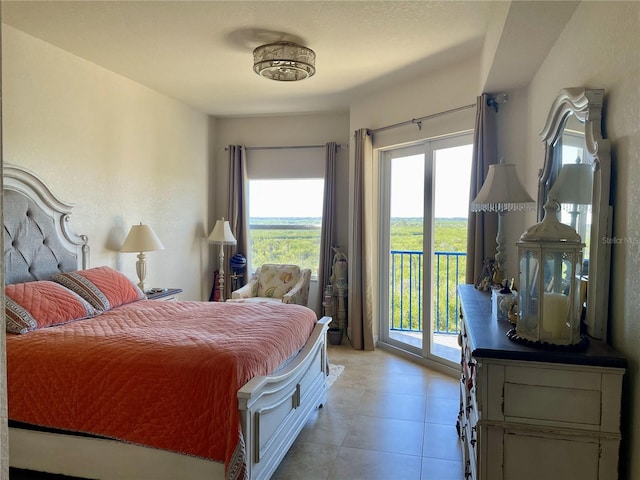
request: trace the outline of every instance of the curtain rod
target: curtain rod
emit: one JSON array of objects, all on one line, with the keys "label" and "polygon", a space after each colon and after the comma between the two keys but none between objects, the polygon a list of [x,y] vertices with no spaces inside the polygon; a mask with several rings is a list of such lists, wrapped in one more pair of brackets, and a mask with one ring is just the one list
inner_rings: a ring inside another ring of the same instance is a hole
[{"label": "curtain rod", "polygon": [[[321,145],[305,145],[283,146],[246,146],[245,148],[247,151],[252,150],[270,150],[293,149],[304,149],[325,148],[326,144]],[[336,144],[337,148],[341,148],[348,145]],[[229,147],[225,147],[225,151],[228,151]]]},{"label": "curtain rod", "polygon": [[422,121],[428,119],[451,113],[460,111],[475,107],[477,105],[474,103],[440,112],[425,116],[394,124],[370,130],[371,133],[374,134],[382,131],[407,125],[416,124],[421,131],[422,125]]}]

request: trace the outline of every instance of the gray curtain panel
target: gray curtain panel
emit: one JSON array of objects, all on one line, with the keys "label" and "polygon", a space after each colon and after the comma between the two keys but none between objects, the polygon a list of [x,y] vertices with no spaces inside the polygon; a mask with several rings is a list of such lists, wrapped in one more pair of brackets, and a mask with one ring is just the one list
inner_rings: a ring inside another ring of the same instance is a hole
[{"label": "gray curtain panel", "polygon": [[[488,172],[489,165],[497,163],[497,136],[496,119],[497,113],[486,101],[491,97],[487,94],[483,94],[477,98],[477,108],[474,138],[470,188],[470,201],[475,199],[483,184]],[[476,284],[481,275],[485,259],[494,259],[496,250],[496,240],[498,215],[493,212],[473,212],[469,211],[468,222],[466,283]]]},{"label": "gray curtain panel", "polygon": [[[367,177],[370,183],[373,165],[373,151],[371,134],[366,128],[355,131],[355,157],[354,180],[353,215],[352,222],[353,226],[350,244],[350,255],[348,320],[351,328],[351,342],[355,349],[374,350],[373,314],[372,242],[373,232],[371,221],[372,213],[372,192],[367,189]],[[369,184],[370,190],[373,185]]]},{"label": "gray curtain panel", "polygon": [[[236,246],[229,248],[229,255],[225,255],[225,272],[231,273],[230,260],[232,255],[239,252],[249,259],[248,242],[248,217],[246,197],[247,174],[246,151],[245,147],[238,145],[228,145],[229,159],[229,185],[228,208],[227,217],[229,221],[231,230],[235,237],[237,242]],[[225,282],[225,298],[231,298],[232,282]],[[248,272],[245,272],[245,276],[240,283],[244,285],[247,281]]]},{"label": "gray curtain panel", "polygon": [[336,220],[336,207],[335,203],[336,179],[336,162],[338,145],[334,142],[328,142],[325,147],[325,163],[324,186],[323,209],[321,231],[320,256],[318,274],[318,286],[319,290],[317,310],[324,315],[322,305],[324,290],[329,281],[331,274],[333,254],[332,248],[335,244]]}]

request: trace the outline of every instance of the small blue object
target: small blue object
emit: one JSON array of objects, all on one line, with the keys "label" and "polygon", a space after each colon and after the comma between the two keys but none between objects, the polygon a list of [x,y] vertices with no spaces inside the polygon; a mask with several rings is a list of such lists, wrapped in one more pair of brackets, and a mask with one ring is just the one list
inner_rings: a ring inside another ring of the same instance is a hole
[{"label": "small blue object", "polygon": [[235,274],[243,271],[245,269],[247,261],[245,256],[241,254],[237,253],[239,254],[235,254],[231,257],[230,264],[230,265]]}]

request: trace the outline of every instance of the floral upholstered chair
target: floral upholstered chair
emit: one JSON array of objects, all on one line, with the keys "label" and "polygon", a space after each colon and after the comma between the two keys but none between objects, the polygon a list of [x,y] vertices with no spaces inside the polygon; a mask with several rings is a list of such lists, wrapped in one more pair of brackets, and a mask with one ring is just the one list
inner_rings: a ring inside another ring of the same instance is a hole
[{"label": "floral upholstered chair", "polygon": [[251,281],[241,288],[232,292],[231,302],[250,302],[273,301],[291,304],[307,305],[308,299],[311,271],[307,269],[301,269],[298,265],[276,264],[265,264],[257,269]]}]

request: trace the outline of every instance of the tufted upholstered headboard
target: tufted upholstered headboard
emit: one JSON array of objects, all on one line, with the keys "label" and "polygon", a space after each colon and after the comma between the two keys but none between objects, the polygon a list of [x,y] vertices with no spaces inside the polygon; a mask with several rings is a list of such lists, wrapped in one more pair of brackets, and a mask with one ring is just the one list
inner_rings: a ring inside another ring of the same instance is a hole
[{"label": "tufted upholstered headboard", "polygon": [[86,236],[79,236],[69,230],[70,215],[73,204],[65,203],[56,198],[44,182],[29,170],[14,165],[3,164],[3,175],[4,270],[5,283],[9,284],[48,279],[54,274],[88,268],[89,258],[88,240]]}]

